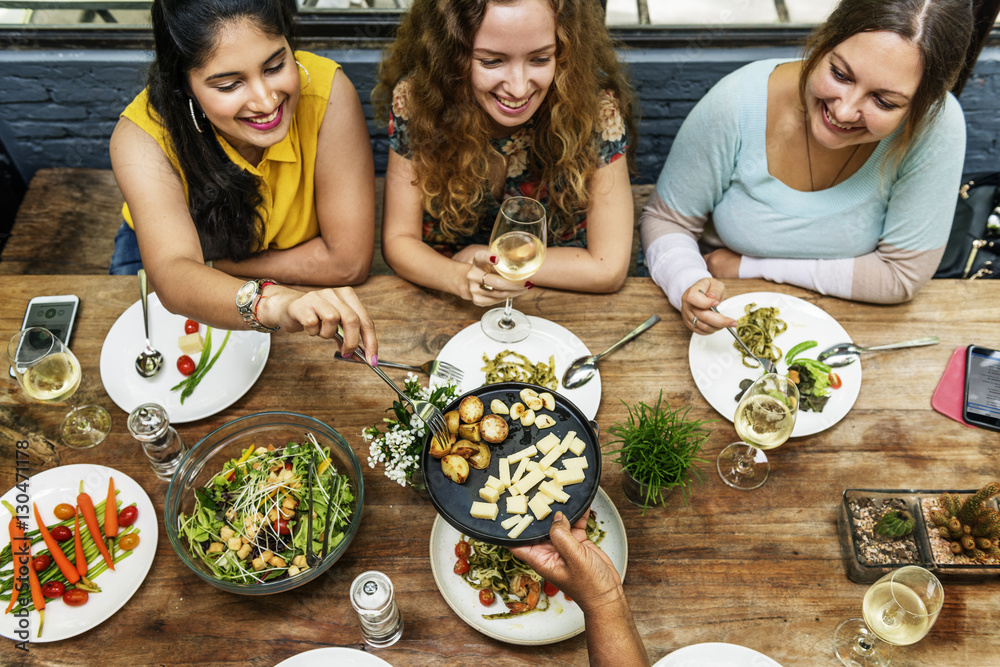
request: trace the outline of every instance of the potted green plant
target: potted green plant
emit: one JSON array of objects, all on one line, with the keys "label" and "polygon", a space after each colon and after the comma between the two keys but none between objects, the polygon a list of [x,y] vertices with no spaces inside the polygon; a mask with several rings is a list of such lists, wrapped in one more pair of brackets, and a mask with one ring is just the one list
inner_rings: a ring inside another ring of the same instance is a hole
[{"label": "potted green plant", "polygon": [[691,481],[705,482],[704,474],[696,467],[696,463],[708,463],[698,455],[710,432],[703,425],[715,420],[694,420],[687,418],[691,407],[675,410],[662,401],[662,389],[656,403],[652,408],[641,401],[634,408],[624,403],[629,415],[625,423],[617,422],[607,430],[615,439],[609,445],[620,444],[619,448],[605,454],[618,456],[613,460],[623,467],[623,490],[628,500],[644,509],[658,504],[662,505],[675,488],[680,488],[686,503],[689,497]]}]

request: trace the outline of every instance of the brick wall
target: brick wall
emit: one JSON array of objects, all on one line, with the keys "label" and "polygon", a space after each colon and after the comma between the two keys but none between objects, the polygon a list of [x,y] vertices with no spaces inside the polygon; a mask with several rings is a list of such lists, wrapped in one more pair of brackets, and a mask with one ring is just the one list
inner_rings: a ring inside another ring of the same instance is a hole
[{"label": "brick wall", "polygon": [[[151,53],[140,51],[17,51],[0,51],[0,127],[13,141],[14,156],[28,178],[39,168],[54,166],[110,167],[107,142],[119,113],[142,88]],[[721,77],[749,61],[773,57],[794,57],[797,51],[791,48],[746,49],[695,48],[627,51],[622,55],[631,66],[633,83],[641,100],[641,116],[637,182],[654,182],[680,124],[695,102]],[[1000,119],[996,102],[1000,97],[1000,48],[986,48],[961,98],[968,126],[967,173],[1000,169]],[[360,94],[370,119],[371,115],[370,95],[380,52],[369,50],[319,50],[322,54],[341,62]],[[384,129],[370,122],[377,171],[384,171],[388,147]]]}]

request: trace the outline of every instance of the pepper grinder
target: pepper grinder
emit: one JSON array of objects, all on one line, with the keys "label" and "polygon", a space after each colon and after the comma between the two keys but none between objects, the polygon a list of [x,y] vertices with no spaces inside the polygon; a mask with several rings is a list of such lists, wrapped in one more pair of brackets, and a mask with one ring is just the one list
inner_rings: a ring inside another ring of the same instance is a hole
[{"label": "pepper grinder", "polygon": [[163,407],[154,403],[148,403],[139,406],[132,411],[127,422],[128,428],[133,437],[140,442],[154,472],[161,480],[170,481],[187,449],[175,429],[170,425],[168,415]]}]

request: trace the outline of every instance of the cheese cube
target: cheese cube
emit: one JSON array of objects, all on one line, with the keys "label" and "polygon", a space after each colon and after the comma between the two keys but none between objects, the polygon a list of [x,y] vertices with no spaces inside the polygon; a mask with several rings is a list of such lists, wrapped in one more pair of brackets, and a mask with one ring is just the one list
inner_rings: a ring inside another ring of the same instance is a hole
[{"label": "cheese cube", "polygon": [[527,461],[526,471],[529,472],[538,469],[540,464],[539,462],[532,460]]},{"label": "cheese cube", "polygon": [[200,333],[196,332],[178,337],[178,347],[184,355],[192,355],[200,353],[203,348],[203,342]]},{"label": "cheese cube", "polygon": [[501,522],[501,526],[508,531],[520,522],[522,517],[515,515],[508,518]]},{"label": "cheese cube", "polygon": [[541,494],[536,494],[528,504],[529,507],[534,515],[538,520],[542,520],[552,512],[548,504],[544,502],[545,495]]},{"label": "cheese cube", "polygon": [[517,484],[524,474],[527,468],[528,459],[521,459],[515,472],[511,476],[511,485],[513,486]]},{"label": "cheese cube", "polygon": [[537,448],[533,445],[530,446],[512,454],[507,457],[508,462],[512,464],[521,461],[522,459],[529,458],[537,454]]},{"label": "cheese cube", "polygon": [[563,453],[557,445],[547,454],[542,458],[538,465],[544,471],[553,465]]},{"label": "cheese cube", "polygon": [[559,485],[552,481],[543,481],[539,486],[539,492],[551,498],[557,502],[564,503],[568,501],[570,497],[569,494],[565,493]]},{"label": "cheese cube", "polygon": [[470,513],[474,518],[489,520],[495,520],[499,510],[497,503],[473,502]]},{"label": "cheese cube", "polygon": [[554,433],[550,433],[536,443],[535,444],[536,448],[543,454],[548,454],[551,449],[561,441]]},{"label": "cheese cube", "polygon": [[561,454],[565,454],[570,448],[571,444],[576,443],[575,437],[572,442],[565,440],[559,444],[556,448]]},{"label": "cheese cube", "polygon": [[572,443],[576,435],[576,431],[570,430],[562,439],[560,444],[565,445],[568,447],[570,443]]},{"label": "cheese cube", "polygon": [[574,468],[587,469],[589,465],[587,457],[583,456],[572,458],[563,459],[563,465],[565,469]]},{"label": "cheese cube", "polygon": [[561,470],[556,473],[555,481],[563,486],[579,483],[585,481],[585,474],[583,470],[578,468],[569,468],[571,469]]},{"label": "cheese cube", "polygon": [[479,496],[488,503],[496,504],[499,500],[500,492],[497,488],[485,486],[479,490]]},{"label": "cheese cube", "polygon": [[582,440],[574,436],[574,438],[569,444],[568,449],[574,454],[578,456],[582,455],[586,447],[586,443]]},{"label": "cheese cube", "polygon": [[508,496],[506,500],[506,512],[509,514],[525,514],[527,511],[527,500],[525,496],[521,495],[519,496]]},{"label": "cheese cube", "polygon": [[545,479],[544,473],[540,470],[535,470],[524,476],[515,486],[520,493],[525,495],[538,483]]},{"label": "cheese cube", "polygon": [[505,457],[500,459],[499,469],[501,484],[504,489],[508,488],[511,484],[509,462]]},{"label": "cheese cube", "polygon": [[530,524],[535,518],[531,515],[525,515],[515,527],[508,533],[508,537],[512,539],[517,538]]},{"label": "cheese cube", "polygon": [[[537,499],[541,502],[543,502],[547,505],[551,505],[555,500],[540,491],[536,492],[532,499],[533,501]],[[531,502],[529,501],[529,507]]]},{"label": "cheese cube", "polygon": [[494,488],[498,490],[498,491],[502,491],[506,488],[503,484],[501,480],[491,475],[490,475],[483,486]]}]

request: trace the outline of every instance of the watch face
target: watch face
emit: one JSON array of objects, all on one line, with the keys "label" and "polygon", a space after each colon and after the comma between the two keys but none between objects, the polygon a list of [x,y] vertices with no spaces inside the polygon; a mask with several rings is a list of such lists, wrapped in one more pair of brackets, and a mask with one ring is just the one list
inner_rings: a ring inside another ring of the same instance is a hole
[{"label": "watch face", "polygon": [[236,297],[236,302],[237,306],[242,307],[248,305],[251,301],[256,292],[257,288],[256,281],[251,280],[243,284],[239,290]]}]

